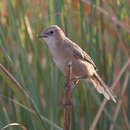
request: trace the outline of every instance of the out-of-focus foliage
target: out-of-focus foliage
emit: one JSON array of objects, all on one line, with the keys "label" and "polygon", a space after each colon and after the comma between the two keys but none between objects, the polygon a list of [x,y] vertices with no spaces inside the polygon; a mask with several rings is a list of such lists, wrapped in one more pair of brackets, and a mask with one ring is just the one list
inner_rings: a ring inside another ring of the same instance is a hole
[{"label": "out-of-focus foliage", "polygon": [[[92,57],[98,68],[98,72],[104,80],[109,86],[114,82],[124,64],[125,64],[129,57],[130,41],[130,12],[128,9],[130,8],[130,4],[128,0],[89,0],[91,1],[85,0],[0,0],[0,62],[16,79],[20,83],[21,88],[14,84],[0,68],[0,129],[17,130],[62,130],[63,126],[63,115],[64,115],[62,103],[63,97],[63,82],[64,78],[63,75],[56,67],[52,60],[51,56],[45,43],[37,38],[37,35],[47,27],[52,24],[56,24],[64,30],[67,36],[78,44]],[[88,130],[92,123],[103,99],[103,96],[99,94],[93,89],[92,85],[81,82],[78,87],[74,89],[72,97],[73,98],[72,115],[72,130]],[[130,103],[127,102],[130,98],[130,88],[127,87],[124,96],[120,99],[122,100],[120,109],[111,101],[108,102],[96,126],[96,130],[106,130],[110,128],[113,123],[113,119],[115,118],[115,112],[118,108],[120,113],[117,113],[117,119],[114,124],[114,130],[125,130],[129,128],[130,114],[127,117],[127,112],[130,107]],[[120,94],[125,82],[128,87],[128,80],[126,80],[128,73],[128,69],[127,69],[121,76],[120,80],[113,91],[117,97],[117,102],[120,98]],[[22,93],[25,91],[26,94]]]}]

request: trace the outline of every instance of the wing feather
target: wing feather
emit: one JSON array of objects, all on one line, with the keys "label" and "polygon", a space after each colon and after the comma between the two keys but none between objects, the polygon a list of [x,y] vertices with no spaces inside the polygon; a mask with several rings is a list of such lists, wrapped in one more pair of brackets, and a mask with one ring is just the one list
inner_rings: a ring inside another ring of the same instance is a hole
[{"label": "wing feather", "polygon": [[[84,51],[76,44],[67,38],[66,37],[64,44],[65,42],[65,46],[69,46],[67,47],[71,48],[73,55],[75,58],[79,58],[88,62],[94,66],[92,67],[96,68],[94,69],[97,70],[97,68],[95,64],[89,55]],[[67,43],[67,44],[66,45],[66,43]]]}]

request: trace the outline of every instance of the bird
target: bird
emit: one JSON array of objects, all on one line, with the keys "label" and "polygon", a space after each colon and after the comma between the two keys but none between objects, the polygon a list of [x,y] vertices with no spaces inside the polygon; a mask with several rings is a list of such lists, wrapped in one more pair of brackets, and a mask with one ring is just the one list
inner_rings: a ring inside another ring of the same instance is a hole
[{"label": "bird", "polygon": [[95,64],[91,58],[84,50],[80,48],[80,46],[68,38],[63,31],[58,25],[52,25],[48,27],[42,32],[38,35],[38,38],[42,38],[46,43],[48,46],[50,52],[56,65],[61,71],[65,76],[67,69],[66,65],[67,66],[71,61],[72,65],[72,81],[77,81],[81,79],[85,79],[87,81],[91,81],[93,85],[99,93],[103,94],[104,96],[107,100],[112,99],[116,104],[116,100],[111,90],[105,83],[98,74],[97,72],[97,68]]}]

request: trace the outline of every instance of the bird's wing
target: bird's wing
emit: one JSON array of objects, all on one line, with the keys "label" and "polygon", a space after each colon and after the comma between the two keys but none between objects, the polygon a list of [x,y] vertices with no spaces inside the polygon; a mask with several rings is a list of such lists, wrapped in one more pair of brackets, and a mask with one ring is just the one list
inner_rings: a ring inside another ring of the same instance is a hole
[{"label": "bird's wing", "polygon": [[69,39],[65,39],[65,42],[68,44],[64,44],[69,47],[67,48],[71,48],[71,50],[73,54],[73,55],[75,58],[79,58],[90,63],[91,64],[92,64],[96,71],[97,69],[97,68],[95,64],[89,55],[84,51],[76,44],[70,40]]}]

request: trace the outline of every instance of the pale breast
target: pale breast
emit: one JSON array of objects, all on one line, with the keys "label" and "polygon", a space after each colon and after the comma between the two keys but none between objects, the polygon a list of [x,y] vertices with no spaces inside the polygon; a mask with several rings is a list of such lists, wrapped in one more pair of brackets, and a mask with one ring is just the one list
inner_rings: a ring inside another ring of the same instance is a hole
[{"label": "pale breast", "polygon": [[64,73],[65,73],[66,65],[65,59],[58,58],[54,58],[53,56],[53,59],[57,67]]},{"label": "pale breast", "polygon": [[53,59],[57,67],[64,73],[65,73],[65,69],[67,64],[71,58],[70,57],[69,55],[68,57],[68,53],[63,46],[60,46],[60,43],[57,47],[56,44],[51,45],[53,44],[50,45],[52,46],[49,46],[50,51],[52,56],[53,56]]}]

